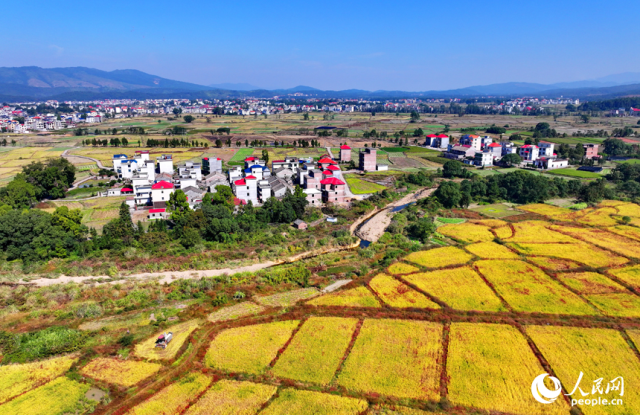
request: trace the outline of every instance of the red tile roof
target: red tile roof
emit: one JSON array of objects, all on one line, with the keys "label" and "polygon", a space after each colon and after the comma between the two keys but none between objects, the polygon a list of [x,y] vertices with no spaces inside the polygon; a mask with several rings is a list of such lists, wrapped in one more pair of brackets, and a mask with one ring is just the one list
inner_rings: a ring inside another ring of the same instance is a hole
[{"label": "red tile roof", "polygon": [[167,210],[163,208],[159,209],[151,209],[150,208],[149,213],[163,213]]},{"label": "red tile roof", "polygon": [[439,136],[435,134],[430,134],[425,137],[430,138],[436,138]]},{"label": "red tile roof", "polygon": [[256,157],[249,157],[244,160],[246,161],[251,161],[256,160]]},{"label": "red tile roof", "polygon": [[247,180],[256,180],[257,178],[255,176],[251,175],[247,176],[244,178]]},{"label": "red tile roof", "polygon": [[334,165],[331,165],[327,167],[328,170],[337,171],[341,170],[340,169],[338,166]]},{"label": "red tile roof", "polygon": [[121,192],[131,192],[134,190],[130,188],[123,188],[122,187]]},{"label": "red tile roof", "polygon": [[333,175],[333,172],[329,170],[325,170],[322,174],[326,176]]},{"label": "red tile roof", "polygon": [[174,187],[174,185],[173,184],[163,180],[156,183],[155,184],[151,186],[153,190],[162,189],[173,189]]},{"label": "red tile roof", "polygon": [[337,163],[329,158],[326,157],[319,160],[319,163],[324,164],[328,163],[331,164],[337,164]]},{"label": "red tile roof", "polygon": [[498,143],[494,143],[496,142],[489,144],[488,147],[500,147],[502,146]]},{"label": "red tile roof", "polygon": [[448,138],[448,136],[444,134],[440,134],[435,137],[437,138]]},{"label": "red tile roof", "polygon": [[325,184],[338,185],[344,185],[345,183],[337,178],[331,177],[332,178],[327,178],[323,180],[321,180],[320,184],[325,185]]},{"label": "red tile roof", "polygon": [[244,179],[239,179],[241,180],[236,180],[234,183],[235,185],[242,186],[246,185],[246,183]]},{"label": "red tile roof", "polygon": [[347,145],[343,145],[339,148],[342,150],[348,150],[346,149],[350,150],[352,148]]}]

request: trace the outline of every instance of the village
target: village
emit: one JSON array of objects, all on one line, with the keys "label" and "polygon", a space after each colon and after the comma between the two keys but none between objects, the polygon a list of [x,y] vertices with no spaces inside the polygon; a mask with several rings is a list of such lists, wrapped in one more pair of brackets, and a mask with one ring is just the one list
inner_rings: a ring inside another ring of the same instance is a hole
[{"label": "village", "polygon": [[[336,161],[329,153],[316,160],[287,157],[282,160],[272,160],[270,169],[266,161],[253,156],[245,158],[243,167],[232,166],[224,172],[221,158],[209,155],[204,156],[201,163],[187,162],[174,168],[173,157],[167,153],[157,157],[155,161],[151,159],[149,150],[140,150],[131,158],[124,154],[113,154],[113,171],[121,183],[101,193],[97,196],[126,196],[126,204],[133,210],[148,210],[147,220],[169,219],[167,205],[172,193],[178,189],[184,193],[192,210],[201,203],[206,192],[216,193],[219,185],[230,187],[234,195],[235,206],[250,204],[260,206],[272,197],[280,199],[284,197],[287,191],[293,193],[296,186],[300,187],[306,196],[309,206],[318,207],[329,204],[347,206],[354,199],[363,199],[351,193],[339,167],[351,162],[351,147],[345,144],[340,147],[340,154]],[[376,163],[376,149],[366,148],[359,152],[358,170],[364,172],[386,170],[388,166]]]}]

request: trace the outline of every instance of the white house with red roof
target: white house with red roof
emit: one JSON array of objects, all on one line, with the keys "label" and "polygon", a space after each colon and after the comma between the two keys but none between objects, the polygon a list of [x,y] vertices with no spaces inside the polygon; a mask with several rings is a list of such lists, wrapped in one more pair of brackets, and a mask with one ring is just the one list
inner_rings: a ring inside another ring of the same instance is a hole
[{"label": "white house with red roof", "polygon": [[545,157],[550,158],[554,157],[554,148],[555,144],[550,142],[542,141],[541,140],[538,144],[539,153],[539,157]]},{"label": "white house with red roof", "polygon": [[519,152],[520,157],[524,160],[533,162],[539,158],[539,150],[538,146],[534,145],[524,145],[520,147]]},{"label": "white house with red roof", "polygon": [[175,190],[175,185],[163,180],[156,183],[151,186],[151,193],[152,203],[159,202],[165,202],[169,201],[170,196]]},{"label": "white house with red roof", "polygon": [[148,219],[151,220],[156,220],[161,219],[165,220],[168,219],[169,215],[165,208],[153,208],[148,211]]},{"label": "white house with red roof", "polygon": [[347,201],[345,200],[346,194],[346,186],[345,182],[341,180],[334,177],[330,177],[323,179],[320,183],[321,185],[322,199],[324,203],[335,204],[343,204]]},{"label": "white house with red roof", "polygon": [[258,204],[258,194],[257,187],[258,181],[255,176],[250,175],[244,178],[238,179],[232,182],[232,188],[233,192],[237,198],[247,203],[250,201],[254,204]]},{"label": "white house with red roof", "polygon": [[351,147],[345,144],[345,145],[340,146],[340,162],[344,163],[347,162],[351,161]]}]

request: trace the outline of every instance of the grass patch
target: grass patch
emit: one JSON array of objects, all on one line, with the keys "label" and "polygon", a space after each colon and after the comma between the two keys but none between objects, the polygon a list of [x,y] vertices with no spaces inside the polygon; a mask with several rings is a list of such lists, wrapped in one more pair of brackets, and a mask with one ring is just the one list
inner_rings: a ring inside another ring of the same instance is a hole
[{"label": "grass patch", "polygon": [[602,174],[586,171],[580,171],[575,169],[567,168],[557,169],[551,170],[547,172],[548,174],[565,176],[583,178],[599,178],[604,176]]},{"label": "grass patch", "polygon": [[386,189],[386,187],[378,184],[359,179],[350,175],[344,175],[346,180],[352,193],[357,194],[366,194],[378,192]]}]

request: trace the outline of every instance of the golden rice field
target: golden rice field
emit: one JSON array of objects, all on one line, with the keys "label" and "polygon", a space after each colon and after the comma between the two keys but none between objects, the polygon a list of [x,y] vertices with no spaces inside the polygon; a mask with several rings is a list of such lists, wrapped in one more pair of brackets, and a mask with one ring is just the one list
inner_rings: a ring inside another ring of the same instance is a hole
[{"label": "golden rice field", "polygon": [[310,415],[314,414],[357,415],[362,413],[367,409],[368,405],[367,401],[360,399],[345,397],[340,397],[335,395],[311,391],[307,391],[292,389],[285,389],[280,391],[278,397],[271,402],[260,414],[265,415],[286,415],[293,414]]},{"label": "golden rice field", "polygon": [[485,226],[491,228],[495,228],[502,227],[508,225],[508,222],[498,219],[483,219],[481,220],[474,220],[470,221],[471,223]]},{"label": "golden rice field", "polygon": [[442,324],[416,321],[366,319],[363,324],[361,330],[338,378],[338,384],[352,390],[402,398],[410,398],[426,400],[437,400],[439,396],[439,376],[441,369],[442,341]]},{"label": "golden rice field", "polygon": [[65,373],[77,360],[77,356],[73,355],[68,355],[37,362],[0,366],[0,404],[1,404],[12,398],[43,384]]},{"label": "golden rice field", "polygon": [[393,275],[407,274],[419,271],[419,268],[402,262],[398,262],[394,264],[393,264],[388,268],[388,272]]},{"label": "golden rice field", "polygon": [[297,302],[315,297],[319,295],[318,289],[314,288],[300,288],[302,289],[293,290],[267,296],[258,296],[254,297],[254,300],[261,305],[271,307],[289,307],[297,303]]},{"label": "golden rice field", "polygon": [[365,286],[359,286],[359,287],[327,294],[311,300],[306,303],[308,304],[318,306],[331,306],[379,308],[381,305],[372,293]]},{"label": "golden rice field", "polygon": [[569,409],[565,401],[561,399],[549,405],[542,405],[531,399],[530,385],[533,379],[544,371],[540,363],[532,351],[523,335],[515,327],[500,324],[466,323],[453,323],[450,329],[447,365],[447,373],[450,380],[448,386],[449,398],[454,405],[463,405],[493,411],[525,415],[534,414],[567,414]]},{"label": "golden rice field", "polygon": [[494,242],[480,242],[478,243],[470,244],[465,247],[466,250],[482,259],[518,259],[519,255],[515,253],[505,246],[498,244]]},{"label": "golden rice field", "polygon": [[626,238],[617,234],[609,232],[605,230],[593,228],[581,228],[561,226],[554,226],[553,228],[583,241],[614,252],[630,258],[640,259],[640,242],[635,240]]},{"label": "golden rice field", "polygon": [[585,243],[576,244],[556,243],[513,243],[507,245],[520,253],[528,256],[532,255],[539,256],[553,257],[561,259],[566,259],[584,264],[590,267],[596,268],[611,267],[621,265],[630,261],[622,256],[617,256],[609,252]]},{"label": "golden rice field", "polygon": [[357,323],[357,319],[334,317],[312,317],[304,323],[274,367],[271,372],[279,377],[326,385],[331,381],[350,342]]},{"label": "golden rice field", "polygon": [[438,228],[438,232],[442,234],[463,242],[475,242],[492,241],[494,237],[489,228],[490,227],[471,223],[463,223],[461,224],[457,224],[445,225]]},{"label": "golden rice field", "polygon": [[523,261],[480,260],[473,265],[494,285],[496,290],[515,311],[560,314],[592,315],[598,313],[582,299],[553,280],[540,269]]},{"label": "golden rice field", "polygon": [[91,378],[109,383],[127,387],[133,386],[142,381],[157,373],[163,367],[159,364],[128,360],[123,360],[112,358],[96,358],[90,362],[80,370],[80,373]]},{"label": "golden rice field", "polygon": [[505,238],[505,241],[518,243],[522,242],[529,243],[558,243],[562,242],[571,243],[578,243],[579,241],[571,237],[555,231],[549,228],[550,224],[548,222],[540,221],[526,221],[512,224],[515,231],[514,235],[509,238]]},{"label": "golden rice field", "polygon": [[458,248],[454,247],[443,247],[424,251],[414,252],[405,257],[405,260],[430,268],[440,268],[455,265],[459,265],[464,264],[471,260],[473,256]]},{"label": "golden rice field", "polygon": [[[172,326],[165,330],[157,333],[146,340],[136,345],[134,350],[134,354],[139,357],[149,360],[168,360],[174,358],[191,333],[199,327],[200,323],[197,319]],[[161,333],[173,332],[173,337],[165,349],[155,347],[155,341]]]},{"label": "golden rice field", "polygon": [[275,393],[277,388],[273,386],[244,381],[222,380],[212,385],[201,398],[186,411],[183,415],[251,415],[256,414],[263,404],[267,402]]},{"label": "golden rice field", "polygon": [[[581,372],[584,374],[578,387],[589,396],[585,396],[577,388],[572,398],[580,399],[601,397],[609,399],[620,398],[619,390],[605,393],[607,384],[621,376],[624,380],[624,406],[588,406],[582,408],[585,414],[631,414],[640,413],[640,362],[619,331],[610,329],[546,326],[527,326],[526,331],[551,366],[557,376],[570,394],[573,390]],[[602,394],[593,389],[594,381],[602,377]]]},{"label": "golden rice field", "polygon": [[527,261],[532,263],[543,269],[547,269],[551,271],[562,271],[573,270],[584,266],[573,261],[568,260],[549,257],[528,257]]},{"label": "golden rice field", "polygon": [[423,291],[442,301],[452,308],[460,310],[496,311],[506,311],[505,307],[500,300],[478,274],[469,266],[424,273],[412,274],[401,277],[406,281],[416,286]]},{"label": "golden rice field", "polygon": [[432,301],[424,295],[416,291],[390,276],[383,274],[379,274],[370,281],[369,285],[384,302],[391,307],[402,308],[425,308],[438,309],[441,307]]},{"label": "golden rice field", "polygon": [[494,228],[493,231],[497,238],[502,239],[507,239],[512,237],[513,236],[513,232],[510,226],[504,226],[502,227]]},{"label": "golden rice field", "polygon": [[176,382],[166,387],[148,399],[131,409],[127,414],[133,415],[178,414],[185,410],[200,394],[206,390],[212,379],[205,375],[200,373],[191,373]]},{"label": "golden rice field", "polygon": [[617,269],[611,269],[607,272],[630,286],[637,291],[640,291],[640,265],[631,266]]},{"label": "golden rice field", "polygon": [[28,392],[0,406],[0,413],[8,415],[63,415],[76,413],[76,409],[79,402],[90,388],[89,385],[76,382],[63,376],[35,389]]},{"label": "golden rice field", "polygon": [[278,352],[290,338],[294,330],[299,324],[299,320],[290,320],[223,330],[211,343],[205,358],[205,362],[208,366],[231,372],[242,372],[254,374],[262,374],[266,372],[270,363],[276,356]]}]

